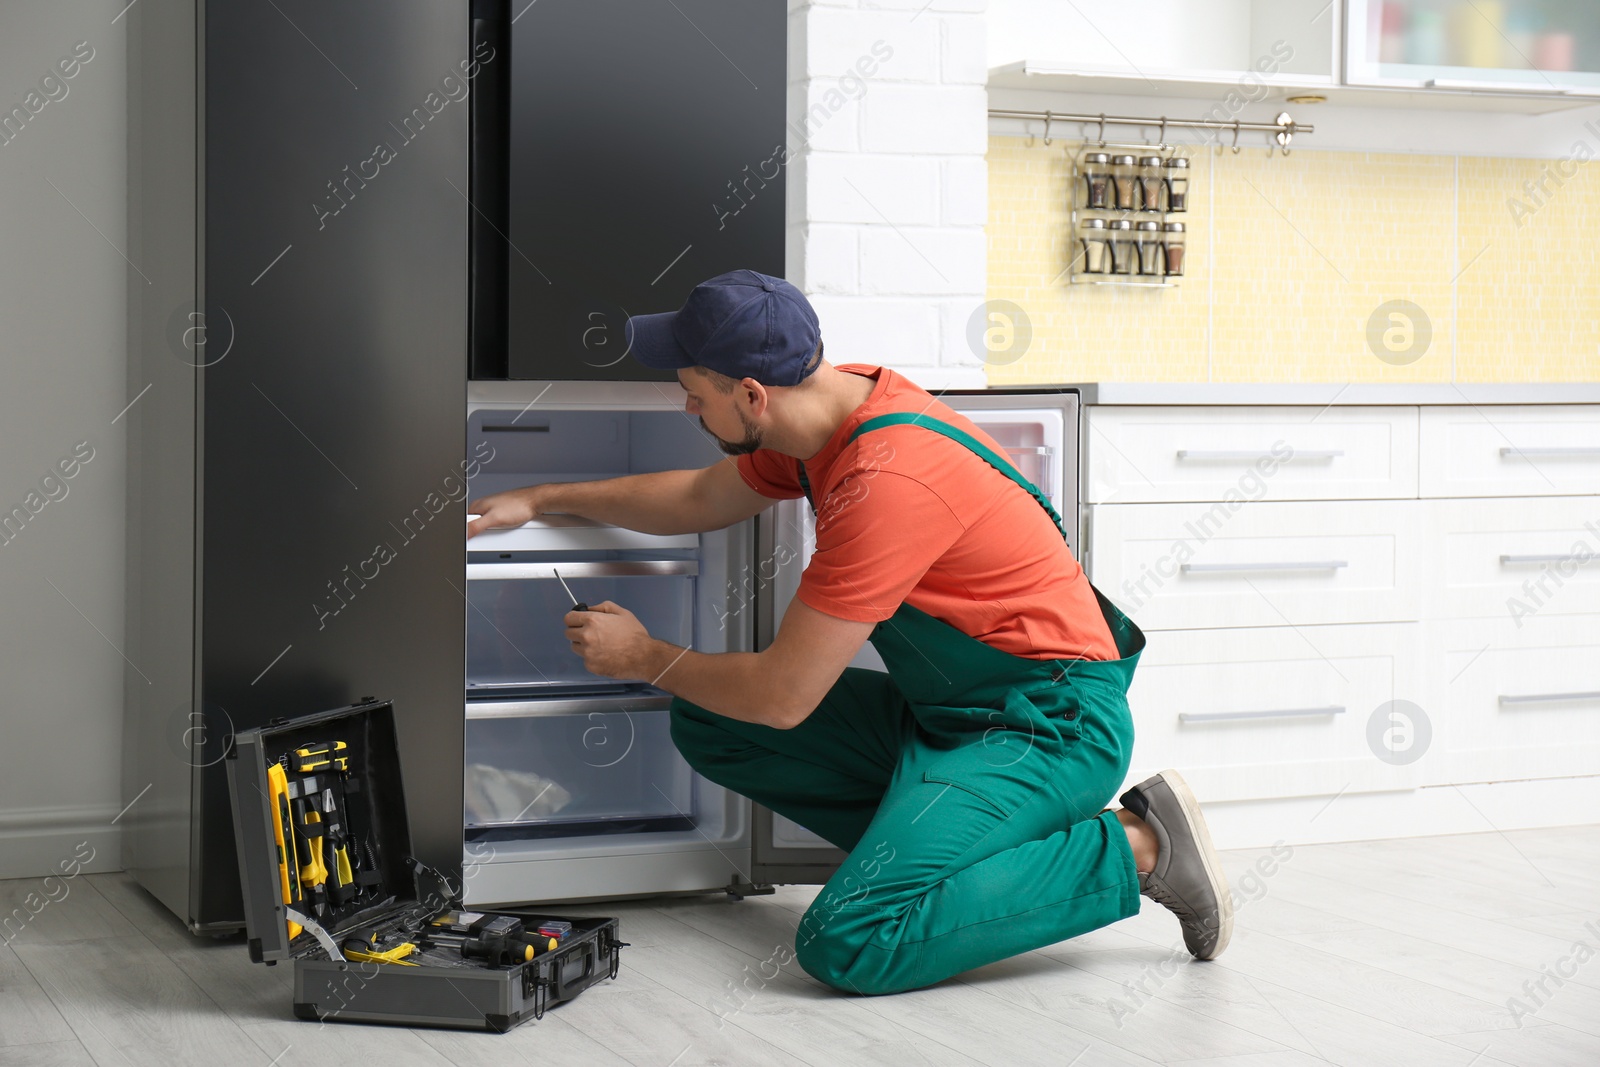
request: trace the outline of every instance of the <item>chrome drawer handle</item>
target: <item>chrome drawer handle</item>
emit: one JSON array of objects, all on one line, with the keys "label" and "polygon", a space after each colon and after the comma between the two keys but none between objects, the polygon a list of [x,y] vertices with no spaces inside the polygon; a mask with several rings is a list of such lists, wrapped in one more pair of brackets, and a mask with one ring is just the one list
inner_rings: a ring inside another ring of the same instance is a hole
[{"label": "chrome drawer handle", "polygon": [[1525,564],[1550,563],[1559,563],[1571,560],[1576,561],[1576,557],[1569,554],[1550,554],[1512,555],[1502,554],[1499,558],[1502,566]]},{"label": "chrome drawer handle", "polygon": [[1595,700],[1600,699],[1600,691],[1591,691],[1587,692],[1578,692],[1512,695],[1501,694],[1498,699],[1500,705],[1579,700]]},{"label": "chrome drawer handle", "polygon": [[469,563],[466,568],[468,580],[503,580],[556,579],[558,569],[562,577],[613,577],[698,576],[698,562],[692,560],[655,561],[554,562]]},{"label": "chrome drawer handle", "polygon": [[[1232,460],[1251,461],[1273,454],[1269,449],[1255,452],[1242,450],[1201,450],[1179,449],[1176,454],[1178,460]],[[1331,450],[1295,450],[1283,461],[1302,460],[1331,460],[1345,455],[1345,449],[1333,449]]]},{"label": "chrome drawer handle", "polygon": [[1502,447],[1499,451],[1502,458],[1507,459],[1514,457],[1537,456],[1560,457],[1576,457],[1591,456],[1600,457],[1600,446],[1543,446],[1530,448]]},{"label": "chrome drawer handle", "polygon": [[1328,561],[1301,561],[1246,563],[1219,563],[1181,564],[1180,573],[1269,571],[1335,570],[1349,566],[1348,561],[1340,560]]},{"label": "chrome drawer handle", "polygon": [[1178,716],[1181,723],[1192,723],[1254,720],[1280,718],[1308,718],[1344,714],[1347,710],[1345,706],[1326,706],[1321,707],[1251,711],[1195,713],[1183,712]]}]

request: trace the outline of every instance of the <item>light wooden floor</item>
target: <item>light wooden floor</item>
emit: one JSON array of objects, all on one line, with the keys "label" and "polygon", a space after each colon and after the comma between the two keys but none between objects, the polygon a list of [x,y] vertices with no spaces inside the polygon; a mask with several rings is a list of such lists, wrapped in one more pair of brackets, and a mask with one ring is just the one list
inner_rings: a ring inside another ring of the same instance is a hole
[{"label": "light wooden floor", "polygon": [[[82,876],[0,950],[0,1065],[301,1065],[558,1065],[659,1067],[800,1065],[1070,1065],[1180,1063],[1188,1065],[1528,1065],[1600,1065],[1600,826],[1401,841],[1298,847],[1281,864],[1255,867],[1266,852],[1230,852],[1228,868],[1246,899],[1229,952],[1214,964],[1175,963],[1176,921],[1154,904],[1124,923],[913,993],[870,999],[835,995],[786,961],[797,919],[815,891],[802,886],[738,903],[711,897],[615,905],[627,941],[620,980],[602,985],[507,1036],[297,1022],[290,1015],[290,970],[251,965],[240,940],[196,939],[124,875]],[[44,886],[18,881],[0,883],[1,915]],[[1508,1000],[1520,996],[1526,1013],[1514,1021]]]}]

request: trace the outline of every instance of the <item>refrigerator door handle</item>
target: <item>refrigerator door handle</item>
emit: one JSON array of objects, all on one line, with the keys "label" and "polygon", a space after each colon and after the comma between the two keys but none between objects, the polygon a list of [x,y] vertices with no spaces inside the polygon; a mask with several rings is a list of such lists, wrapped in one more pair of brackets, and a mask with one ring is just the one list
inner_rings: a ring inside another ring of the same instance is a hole
[{"label": "refrigerator door handle", "polygon": [[466,566],[467,580],[500,580],[555,579],[560,575],[567,577],[638,577],[661,576],[697,576],[699,572],[698,560],[665,560],[656,561],[540,562],[470,563]]}]

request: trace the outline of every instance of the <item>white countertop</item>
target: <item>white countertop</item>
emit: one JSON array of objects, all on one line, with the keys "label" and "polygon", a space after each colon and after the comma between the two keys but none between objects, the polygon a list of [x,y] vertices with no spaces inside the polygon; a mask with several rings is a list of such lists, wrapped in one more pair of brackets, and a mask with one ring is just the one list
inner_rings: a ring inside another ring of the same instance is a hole
[{"label": "white countertop", "polygon": [[1077,390],[1085,404],[1116,405],[1403,405],[1567,404],[1600,403],[1600,381],[1573,383],[1431,383],[1392,384],[1372,383],[1263,383],[1091,382],[1049,387]]}]

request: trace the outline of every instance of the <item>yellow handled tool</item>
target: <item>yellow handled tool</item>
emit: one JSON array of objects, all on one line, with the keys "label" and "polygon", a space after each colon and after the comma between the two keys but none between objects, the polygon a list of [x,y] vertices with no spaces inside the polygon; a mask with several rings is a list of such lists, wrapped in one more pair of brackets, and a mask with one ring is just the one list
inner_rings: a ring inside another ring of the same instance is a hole
[{"label": "yellow handled tool", "polygon": [[293,768],[299,773],[305,774],[328,768],[343,772],[348,771],[348,744],[342,740],[331,742],[313,743],[303,747],[296,748],[293,753]]},{"label": "yellow handled tool", "polygon": [[307,845],[305,861],[300,868],[300,879],[303,886],[308,890],[322,887],[327,881],[328,871],[322,857],[322,843],[323,835],[321,831],[322,816],[307,799],[302,798],[300,802],[302,806],[304,829]]},{"label": "yellow handled tool", "polygon": [[[277,850],[281,889],[284,903],[291,906],[298,906],[300,899],[299,869],[290,814],[287,777],[281,764],[273,763],[268,767],[268,780],[271,793],[273,832]],[[287,921],[288,936],[292,940],[302,932],[302,927],[291,919]]]},{"label": "yellow handled tool", "polygon": [[346,959],[359,962],[372,962],[396,964],[404,966],[419,966],[419,964],[404,958],[416,951],[417,945],[408,942],[384,951],[370,951],[352,948],[347,944],[342,950]]}]

